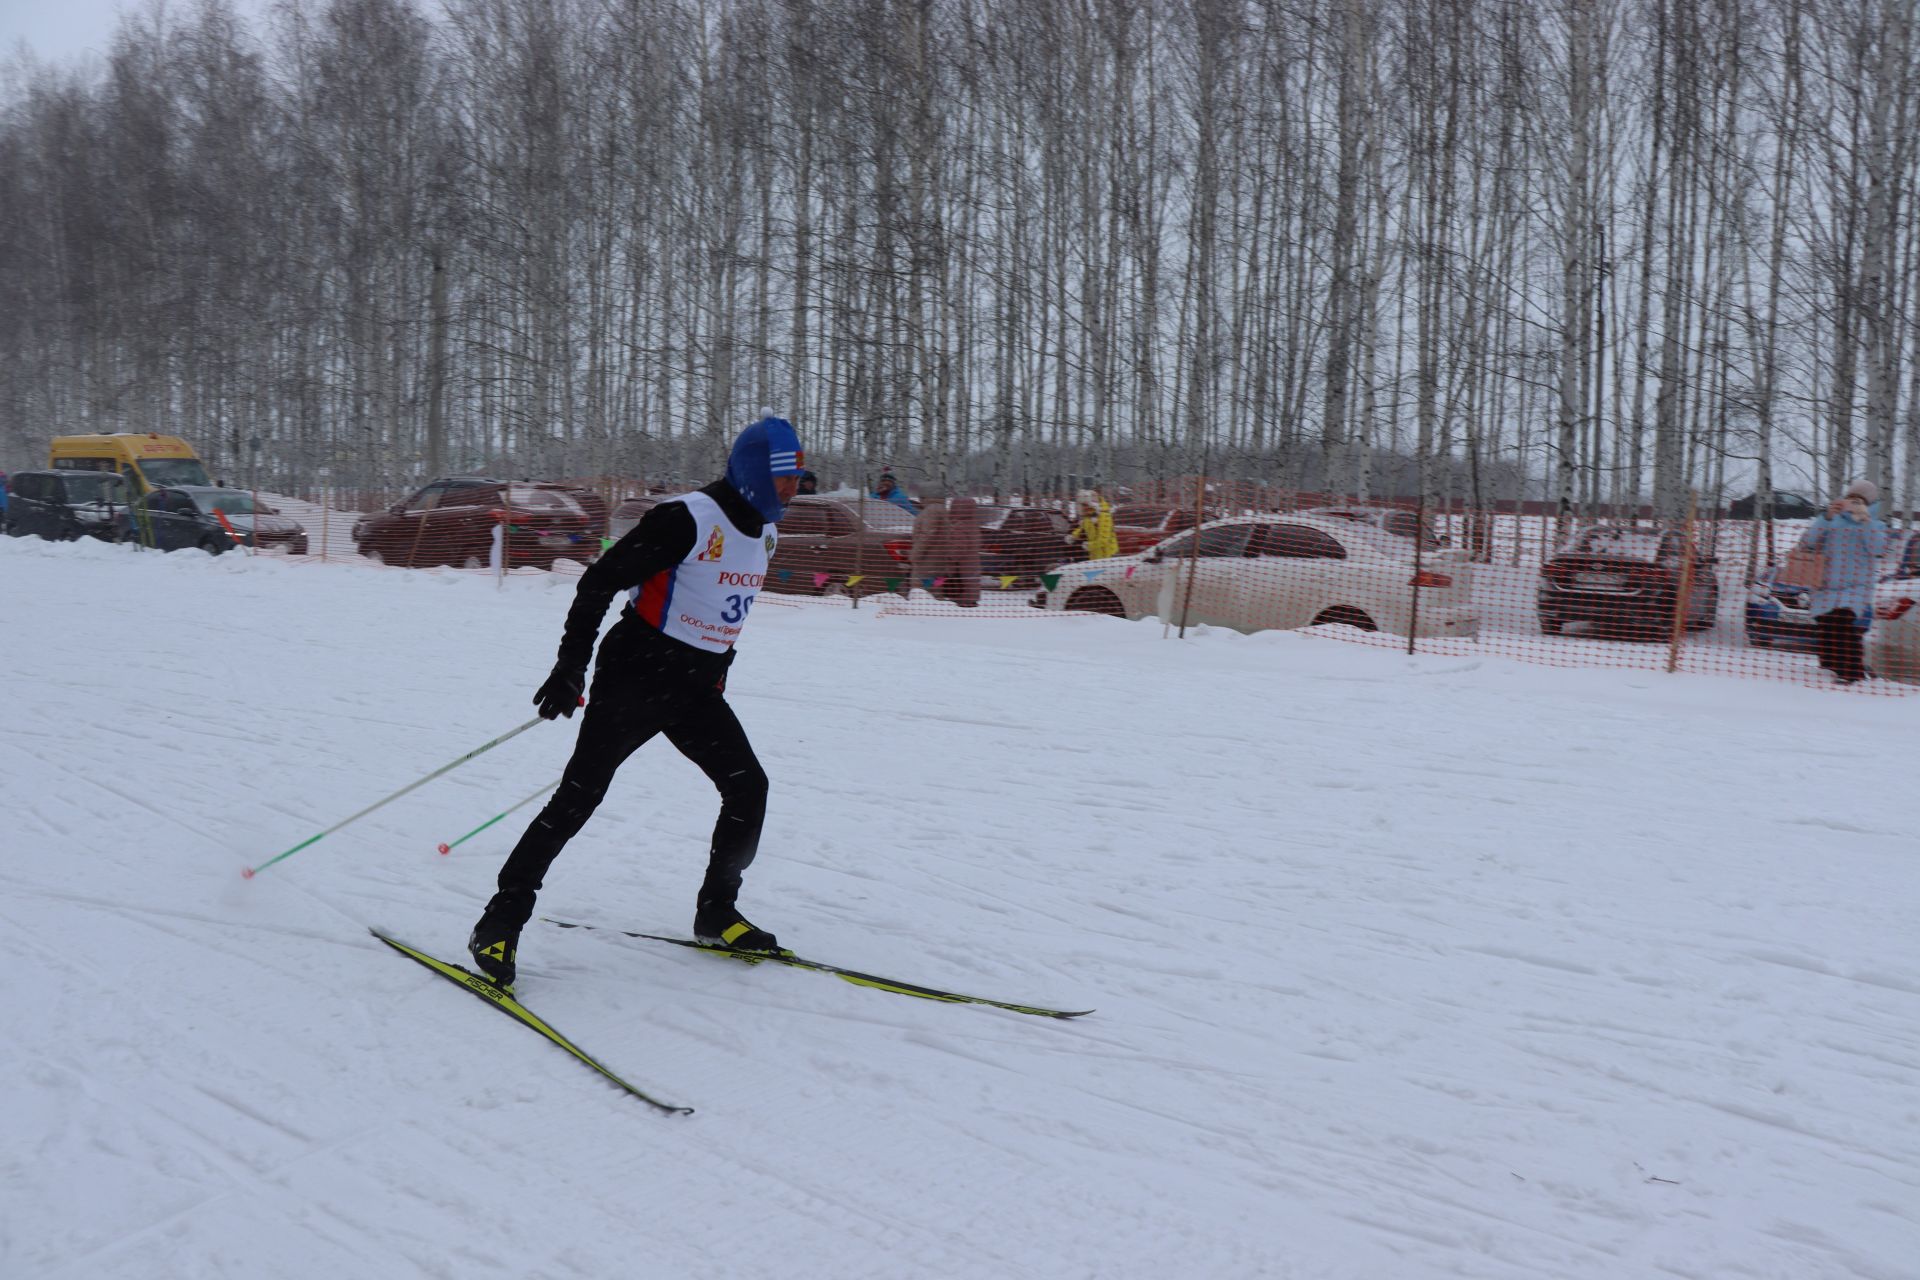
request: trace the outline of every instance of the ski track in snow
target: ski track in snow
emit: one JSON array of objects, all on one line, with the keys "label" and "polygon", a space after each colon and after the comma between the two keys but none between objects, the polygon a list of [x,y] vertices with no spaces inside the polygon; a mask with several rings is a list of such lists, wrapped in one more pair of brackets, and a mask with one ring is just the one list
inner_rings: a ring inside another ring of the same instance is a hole
[{"label": "ski track in snow", "polygon": [[[461,575],[0,539],[7,732],[0,734],[0,926],[12,942],[0,974],[0,1276],[15,1280],[779,1274],[794,1277],[1914,1280],[1920,1276],[1920,1023],[1909,703],[1702,676],[1527,667],[1496,658],[1406,654],[1293,634],[1163,636],[1159,623],[887,616],[832,603],[757,612],[729,686],[774,782],[768,830],[742,906],[807,956],[913,981],[1098,1013],[1070,1024],[876,993],[824,976],[536,923],[523,938],[521,996],[615,1071],[697,1114],[663,1118],[369,938],[368,924],[453,960],[530,806],[441,858],[433,850],[558,776],[574,726],[539,727],[259,875],[237,874],[523,721],[558,638],[572,577]],[[548,879],[543,914],[673,934],[686,929],[716,804],[706,780],[662,743],[640,752]]]}]

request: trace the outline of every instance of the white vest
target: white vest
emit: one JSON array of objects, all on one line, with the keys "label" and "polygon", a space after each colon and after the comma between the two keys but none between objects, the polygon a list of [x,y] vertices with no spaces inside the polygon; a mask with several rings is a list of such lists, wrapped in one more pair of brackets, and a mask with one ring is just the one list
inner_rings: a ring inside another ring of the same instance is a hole
[{"label": "white vest", "polygon": [[696,526],[695,544],[685,559],[671,570],[663,571],[630,592],[634,612],[666,635],[705,651],[722,652],[733,647],[763,580],[778,538],[775,525],[766,524],[761,535],[750,536],[738,530],[715,500],[704,493],[694,492],[673,500],[689,508]]}]

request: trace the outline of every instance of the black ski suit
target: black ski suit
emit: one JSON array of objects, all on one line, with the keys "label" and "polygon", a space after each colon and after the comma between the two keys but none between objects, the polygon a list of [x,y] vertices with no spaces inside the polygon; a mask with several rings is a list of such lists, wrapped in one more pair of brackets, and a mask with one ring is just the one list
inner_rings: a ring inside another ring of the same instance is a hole
[{"label": "black ski suit", "polygon": [[[596,809],[621,763],[654,735],[662,734],[709,777],[721,794],[721,806],[698,904],[732,908],[745,870],[755,857],[766,808],[768,781],[737,718],[724,697],[725,677],[734,653],[702,650],[662,633],[627,606],[601,643],[580,733],[558,789],[524,833],[498,875],[499,892],[488,909],[520,925],[527,922],[549,866]],[[604,612],[614,596],[662,572],[671,573],[692,552],[699,530],[686,505],[669,501],[655,507],[584,572],[569,611],[555,672],[584,673]],[[741,532],[757,538],[765,528],[763,518],[723,479],[703,488]]]}]

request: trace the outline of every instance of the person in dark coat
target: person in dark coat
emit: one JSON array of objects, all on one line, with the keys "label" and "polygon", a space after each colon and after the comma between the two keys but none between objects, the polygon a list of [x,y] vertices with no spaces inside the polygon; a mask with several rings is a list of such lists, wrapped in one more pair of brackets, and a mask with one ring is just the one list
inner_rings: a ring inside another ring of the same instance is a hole
[{"label": "person in dark coat", "polygon": [[891,503],[912,514],[918,514],[919,508],[898,485],[896,479],[891,472],[883,472],[870,495],[874,498]]},{"label": "person in dark coat", "polygon": [[579,580],[553,671],[532,698],[543,718],[572,717],[587,683],[588,663],[605,609],[618,592],[629,599],[599,647],[586,714],[560,786],[517,843],[499,873],[497,889],[469,938],[469,952],[485,976],[504,988],[514,982],[518,940],[551,864],[599,805],[618,767],[638,748],[661,733],[706,774],[720,792],[721,805],[692,927],[697,940],[744,951],[779,951],[774,935],[747,922],[735,905],[744,872],[757,854],[769,782],[724,694],[735,647],[776,545],[775,525],[796,493],[803,457],[795,430],[787,420],[768,416],[744,430],[733,446],[724,478],[651,508],[636,526],[591,564]]}]

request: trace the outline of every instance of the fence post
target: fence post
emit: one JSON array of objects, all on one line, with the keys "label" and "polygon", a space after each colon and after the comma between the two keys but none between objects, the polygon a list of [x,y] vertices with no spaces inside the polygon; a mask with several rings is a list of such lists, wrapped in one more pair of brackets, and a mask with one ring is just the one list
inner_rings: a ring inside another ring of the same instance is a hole
[{"label": "fence post", "polygon": [[1414,538],[1414,571],[1411,584],[1412,592],[1407,649],[1409,655],[1415,654],[1419,615],[1420,593],[1424,568],[1424,543],[1426,534],[1425,517],[1425,486],[1423,485],[1416,509],[1416,526]]},{"label": "fence post", "polygon": [[1689,507],[1683,531],[1683,555],[1678,586],[1676,593],[1667,666],[1668,674],[1676,671],[1686,623],[1692,585],[1694,557],[1693,536],[1697,513],[1698,493],[1696,489],[1690,491]]},{"label": "fence post", "polygon": [[[870,465],[863,460],[863,466],[857,514],[859,525],[863,532],[867,529],[866,516],[868,491],[872,486]],[[851,578],[860,578],[864,576],[864,548],[867,540],[864,536],[855,539],[854,569]],[[845,589],[853,610],[859,610],[859,595],[856,584],[850,582]]]},{"label": "fence post", "polygon": [[494,544],[493,567],[497,590],[503,590],[508,556],[508,548],[512,526],[512,490],[510,485],[505,489],[502,512],[493,532],[495,540]]},{"label": "fence post", "polygon": [[1188,576],[1181,611],[1179,638],[1184,639],[1197,569],[1198,549],[1201,538],[1201,527],[1204,522],[1207,481],[1207,472],[1204,466],[1196,488],[1195,522],[1188,562]]}]

